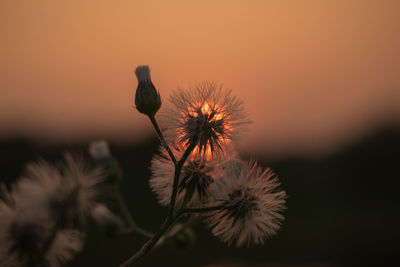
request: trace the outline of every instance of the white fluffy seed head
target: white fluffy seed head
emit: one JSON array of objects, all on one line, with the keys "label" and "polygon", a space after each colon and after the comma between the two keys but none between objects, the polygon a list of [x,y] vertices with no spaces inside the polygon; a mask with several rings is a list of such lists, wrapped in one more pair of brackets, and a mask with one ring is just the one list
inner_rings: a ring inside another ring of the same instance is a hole
[{"label": "white fluffy seed head", "polygon": [[[218,163],[192,153],[183,166],[178,185],[177,202],[180,203],[184,199],[187,192],[191,194],[188,200],[188,204],[201,206],[208,202],[210,189],[211,185],[218,176],[220,176],[220,169]],[[160,204],[166,206],[170,203],[170,201],[174,179],[174,173],[175,167],[168,154],[165,149],[161,147],[161,154],[154,157],[151,164],[151,169],[152,175],[149,181],[151,189],[156,194]],[[183,152],[172,148],[174,155],[178,158],[182,157]],[[224,162],[221,157],[220,162]]]},{"label": "white fluffy seed head", "polygon": [[[51,266],[59,266],[71,258],[74,253],[81,249],[83,240],[80,229],[84,213],[88,214],[94,203],[97,192],[95,186],[103,180],[101,169],[88,170],[81,160],[66,153],[65,158],[65,165],[60,169],[45,161],[28,164],[25,176],[19,179],[9,193],[3,185],[2,188],[4,201],[0,201],[0,266],[36,266],[40,260],[46,259]],[[48,250],[43,251],[42,247],[50,246]]]},{"label": "white fluffy seed head", "polygon": [[206,220],[213,234],[227,244],[239,246],[255,244],[263,244],[266,239],[276,233],[279,229],[284,218],[281,212],[285,209],[286,195],[284,191],[279,189],[280,182],[270,168],[264,170],[254,162],[245,163],[245,162],[238,160],[226,164],[224,168],[224,174],[213,186],[213,194],[215,201],[214,205],[226,205],[225,209],[210,213]]},{"label": "white fluffy seed head", "polygon": [[173,92],[169,99],[169,105],[159,116],[161,126],[165,129],[164,133],[168,142],[177,147],[184,150],[190,145],[195,146],[194,152],[200,155],[210,155],[214,158],[225,151],[225,146],[235,140],[242,134],[243,126],[249,122],[243,108],[243,102],[231,94],[231,90],[225,89],[221,86],[214,83],[204,82],[196,85],[195,87],[187,89],[179,89]]},{"label": "white fluffy seed head", "polygon": [[58,231],[54,238],[53,242],[49,249],[48,253],[46,255],[46,259],[49,264],[49,266],[54,267],[59,267],[64,266],[64,264],[72,259],[76,253],[82,250],[85,237],[85,235],[77,230],[69,229],[63,229],[65,230]]}]

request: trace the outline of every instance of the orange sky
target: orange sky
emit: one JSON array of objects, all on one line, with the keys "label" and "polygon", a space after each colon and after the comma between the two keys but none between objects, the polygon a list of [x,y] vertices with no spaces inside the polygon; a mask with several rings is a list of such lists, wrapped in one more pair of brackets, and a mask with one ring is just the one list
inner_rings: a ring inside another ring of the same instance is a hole
[{"label": "orange sky", "polygon": [[174,1],[132,1],[87,1],[21,0],[0,2],[0,136],[26,135],[40,140],[65,141],[97,137],[137,142],[151,130],[149,122],[132,108],[132,97],[137,84],[133,71],[138,64],[151,65],[153,80],[165,100],[176,86],[185,87],[198,81],[207,80],[221,82],[244,100],[253,125],[244,138],[244,146],[252,150],[261,150],[271,154],[309,154],[333,151],[375,130],[384,123],[400,123],[400,1],[395,0],[275,1],[258,0],[242,1]]}]

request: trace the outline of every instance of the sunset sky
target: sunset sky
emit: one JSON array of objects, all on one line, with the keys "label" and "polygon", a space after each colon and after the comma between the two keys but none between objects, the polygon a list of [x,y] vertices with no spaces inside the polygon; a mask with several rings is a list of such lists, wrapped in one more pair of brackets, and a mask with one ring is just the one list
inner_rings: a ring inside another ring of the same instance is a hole
[{"label": "sunset sky", "polygon": [[251,151],[277,155],[309,155],[330,153],[372,133],[386,125],[400,125],[400,0],[275,1],[259,0],[240,1],[230,0],[175,1],[147,0],[106,1],[2,0],[0,6],[0,139],[20,136],[43,142],[72,142],[104,137],[115,142],[140,142],[152,131],[150,123],[133,108],[133,97],[137,84],[133,71],[137,65],[147,64],[151,67],[153,81],[166,103],[171,91],[179,86],[184,88],[204,80],[219,82],[229,88],[245,102],[245,107],[254,125],[244,134],[243,147]]}]

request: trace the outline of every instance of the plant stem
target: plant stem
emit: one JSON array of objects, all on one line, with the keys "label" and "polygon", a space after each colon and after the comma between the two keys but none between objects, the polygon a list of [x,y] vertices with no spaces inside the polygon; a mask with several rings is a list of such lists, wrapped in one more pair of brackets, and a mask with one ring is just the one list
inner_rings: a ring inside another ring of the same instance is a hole
[{"label": "plant stem", "polygon": [[[172,191],[170,204],[169,211],[168,215],[165,221],[158,231],[158,232],[153,235],[152,238],[145,243],[138,252],[136,252],[133,256],[123,263],[120,267],[127,267],[135,265],[139,261],[149,253],[154,247],[160,239],[168,230],[179,218],[184,212],[200,212],[198,211],[191,211],[191,209],[181,209],[177,212],[174,218],[174,211],[176,199],[177,191],[179,183],[179,179],[182,168],[186,160],[195,147],[197,143],[191,143],[187,148],[178,163],[171,150],[166,142],[162,133],[154,116],[149,116],[150,119],[159,137],[162,144],[169,154],[171,159],[173,162],[175,167],[173,188]],[[136,225],[135,223],[132,225]]]},{"label": "plant stem", "polygon": [[163,147],[166,149],[170,157],[174,164],[175,166],[177,163],[177,161],[175,157],[170,148],[165,140],[165,139],[154,116],[149,116],[149,118],[151,121],[155,129]]},{"label": "plant stem", "polygon": [[154,246],[155,246],[158,241],[167,230],[169,228],[170,224],[167,219],[156,234],[142,246],[140,250],[133,255],[133,256],[123,263],[120,267],[125,267],[132,266],[140,260],[149,253]]},{"label": "plant stem", "polygon": [[179,184],[179,177],[183,166],[186,160],[195,147],[196,145],[195,143],[191,143],[187,148],[186,150],[179,161],[175,166],[174,180],[172,192],[171,197],[169,212],[168,218],[173,218],[174,209],[176,200],[177,189]]},{"label": "plant stem", "polygon": [[171,239],[183,232],[184,230],[192,225],[193,225],[199,221],[200,221],[200,217],[198,216],[194,217],[192,217],[185,222],[180,229],[173,234],[168,233],[168,235],[166,237],[167,240]]},{"label": "plant stem", "polygon": [[132,232],[132,231],[141,235],[148,238],[153,236],[153,234],[144,229],[143,229],[136,224],[132,225],[130,229],[126,229],[130,232]]},{"label": "plant stem", "polygon": [[177,221],[182,214],[182,212],[178,212],[176,217],[172,220],[168,218],[165,221],[157,233],[153,235],[153,237],[144,244],[138,252],[136,252],[133,256],[123,263],[120,267],[126,267],[133,266],[149,253],[154,247],[163,235],[170,227],[173,224]]},{"label": "plant stem", "polygon": [[[152,238],[145,243],[138,252],[136,252],[133,256],[123,263],[120,267],[126,267],[133,266],[148,254],[155,247],[157,243],[161,238],[176,221],[185,213],[199,213],[212,211],[221,209],[225,208],[224,204],[219,206],[216,206],[200,208],[189,208],[181,209],[176,213],[176,217],[171,219],[172,218],[168,217],[158,231],[158,232],[153,235]],[[167,238],[171,238],[173,236],[167,236]]]}]

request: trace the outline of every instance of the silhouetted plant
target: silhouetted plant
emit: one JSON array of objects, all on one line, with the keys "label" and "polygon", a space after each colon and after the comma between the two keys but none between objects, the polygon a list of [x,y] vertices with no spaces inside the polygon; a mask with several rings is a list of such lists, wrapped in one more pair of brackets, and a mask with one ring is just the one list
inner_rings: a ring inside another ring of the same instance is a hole
[{"label": "silhouetted plant", "polygon": [[133,266],[154,248],[172,240],[185,243],[194,234],[190,227],[193,222],[204,221],[214,235],[229,245],[241,246],[264,243],[265,239],[276,233],[284,219],[280,212],[285,209],[286,193],[279,188],[280,184],[276,175],[269,168],[263,169],[255,161],[244,162],[235,150],[240,134],[249,122],[243,108],[243,102],[233,96],[231,91],[213,83],[203,82],[190,89],[178,89],[172,93],[167,107],[158,116],[161,127],[155,117],[162,105],[160,95],[151,80],[149,66],[140,66],[135,70],[138,81],[135,100],[136,109],[150,119],[161,142],[160,154],[153,157],[151,165],[152,174],[149,183],[160,204],[168,207],[168,213],[163,223],[154,234],[137,225],[125,204],[119,190],[122,173],[116,159],[112,156],[106,141],[95,141],[89,145],[89,152],[97,164],[98,168],[88,169],[82,159],[66,154],[64,167],[58,168],[46,162],[33,163],[28,166],[26,176],[18,180],[9,191],[2,185],[3,199],[0,203],[0,265],[13,267],[24,266],[59,266],[68,261],[82,249],[88,220],[93,220],[102,230],[111,235],[135,232],[148,238],[147,243],[120,266]]}]

